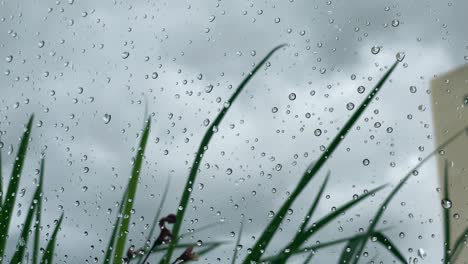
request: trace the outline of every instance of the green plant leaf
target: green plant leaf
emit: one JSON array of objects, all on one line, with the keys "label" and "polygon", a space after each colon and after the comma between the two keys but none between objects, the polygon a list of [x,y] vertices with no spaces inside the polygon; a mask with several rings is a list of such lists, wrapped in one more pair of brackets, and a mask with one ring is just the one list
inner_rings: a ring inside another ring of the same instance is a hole
[{"label": "green plant leaf", "polygon": [[176,217],[177,220],[172,230],[173,237],[166,255],[163,258],[160,263],[169,264],[173,253],[174,248],[179,239],[179,232],[182,224],[193,186],[195,182],[199,167],[202,159],[210,141],[215,132],[228,111],[239,95],[251,79],[273,54],[279,49],[285,46],[284,44],[276,47],[267,54],[245,78],[236,89],[225,105],[211,124],[203,137],[198,149],[188,177],[187,181],[183,190]]},{"label": "green plant leaf", "polygon": [[[155,230],[158,225],[160,217],[161,212],[166,200],[170,184],[170,180],[171,178],[169,177],[167,182],[166,183],[162,198],[156,211],[156,214],[153,220],[152,227],[151,227],[149,235],[147,237],[147,241],[151,241],[152,238]],[[143,250],[144,254],[138,256],[138,259],[137,264],[141,264],[143,260],[143,256],[147,254],[150,249],[147,246],[145,242],[145,246]]]},{"label": "green plant leaf", "polygon": [[16,199],[21,176],[24,163],[26,156],[29,141],[30,137],[32,124],[33,120],[33,116],[32,114],[27,124],[20,143],[15,161],[13,167],[12,172],[6,194],[4,202],[0,212],[0,257],[4,256],[4,252],[8,236],[11,219]]},{"label": "green plant leaf", "polygon": [[2,167],[3,169],[2,164],[2,152],[0,149],[0,208],[2,208],[3,200],[3,180]]},{"label": "green plant leaf", "polygon": [[234,246],[233,255],[231,263],[234,264],[236,264],[235,263],[237,259],[238,249],[238,245],[240,245],[241,238],[242,234],[244,221],[242,219],[241,224],[239,229],[238,236],[236,242],[236,244]]},{"label": "green plant leaf", "polygon": [[58,232],[61,227],[62,222],[63,218],[63,212],[59,220],[58,221],[56,226],[50,239],[48,243],[41,261],[40,264],[53,264],[53,257],[54,257],[56,241]]},{"label": "green plant leaf", "polygon": [[401,252],[398,249],[391,241],[391,240],[386,237],[383,233],[379,232],[375,232],[372,236],[376,238],[378,242],[384,246],[388,251],[392,253],[392,255],[402,263],[408,264],[406,263],[408,263]]},{"label": "green plant leaf", "polygon": [[40,169],[39,183],[38,187],[39,191],[39,195],[37,200],[35,220],[34,231],[34,240],[33,249],[32,264],[36,264],[39,262],[40,248],[40,233],[41,219],[42,203],[43,187],[44,171],[45,163],[44,156],[41,160]]},{"label": "green plant leaf", "polygon": [[121,213],[122,218],[118,233],[118,235],[115,250],[114,258],[113,260],[115,264],[121,264],[125,250],[126,240],[128,233],[128,229],[131,218],[131,211],[133,207],[134,202],[138,184],[146,146],[148,140],[151,124],[151,118],[148,118],[145,126],[137,152],[132,172],[131,177],[128,183],[128,192],[123,210]]},{"label": "green plant leaf", "polygon": [[116,219],[114,223],[113,229],[106,251],[103,263],[105,264],[109,264],[111,262],[113,250],[114,249],[115,241],[120,224],[122,208],[124,206],[128,191],[128,186],[127,186],[123,194],[122,198],[120,202],[118,212],[117,210],[117,215]]},{"label": "green plant leaf", "polygon": [[[450,216],[450,208],[443,208],[444,222],[444,241],[445,239],[444,248],[444,263],[446,264],[450,264],[450,254],[451,250],[450,246],[451,242],[450,229],[451,225]],[[445,158],[444,165],[444,187],[443,198],[444,200],[448,200],[450,199],[449,192],[449,181],[448,177],[449,175],[448,168],[449,170],[448,162]]]},{"label": "green plant leaf", "polygon": [[343,249],[339,259],[338,264],[344,264],[351,263],[353,256],[354,258],[354,253],[357,248],[362,241],[362,237],[365,237],[363,236],[352,239],[350,239],[346,246]]},{"label": "green plant leaf", "polygon": [[405,176],[386,198],[382,204],[374,217],[370,223],[367,232],[367,236],[360,245],[357,249],[355,253],[356,258],[353,258],[353,263],[357,263],[366,245],[366,244],[370,237],[370,234],[374,233],[374,231],[388,205],[396,194],[399,191],[412,175],[413,172],[418,170],[421,166],[427,162],[430,158],[452,142],[461,135],[467,130],[468,126],[460,130],[453,136],[446,141],[433,151],[430,153],[408,172]]},{"label": "green plant leaf", "polygon": [[39,183],[39,186],[37,186],[31,202],[29,208],[23,227],[21,234],[18,241],[16,250],[10,262],[11,263],[22,263],[24,255],[28,242],[29,238],[30,230],[35,214],[36,207],[41,194],[41,183]]},{"label": "green plant leaf", "polygon": [[349,209],[373,195],[385,187],[385,184],[372,190],[357,198],[352,200],[341,206],[332,212],[328,214],[315,223],[309,228],[297,234],[293,241],[281,251],[282,253],[281,257],[271,263],[275,263],[279,264],[282,263],[286,263],[287,259],[291,256],[291,252],[295,251],[313,235],[324,227],[329,223],[334,220]]},{"label": "green plant leaf", "polygon": [[459,255],[462,251],[463,247],[467,244],[468,238],[468,226],[464,231],[458,238],[455,243],[453,247],[452,253],[450,257],[450,263],[456,263],[457,258],[458,260]]},{"label": "green plant leaf", "polygon": [[348,120],[343,127],[331,142],[328,147],[314,164],[308,172],[303,175],[298,184],[288,198],[283,204],[258,239],[252,249],[251,255],[249,253],[242,264],[249,264],[253,261],[258,261],[266,250],[267,246],[268,246],[287,212],[294,202],[309,183],[319,171],[348,133],[380,90],[380,89],[387,80],[398,64],[397,60],[379,81],[374,88]]},{"label": "green plant leaf", "polygon": [[[311,246],[304,247],[293,251],[291,251],[291,255],[295,255],[307,253],[316,253],[314,252],[320,249],[325,248],[326,248],[340,244],[345,242],[349,242],[351,240],[362,238],[367,234],[364,233],[360,233],[362,234],[359,234],[343,238],[331,241],[326,242],[322,242],[318,244]],[[275,261],[280,258],[283,253],[281,251],[280,253],[275,255],[264,258],[262,258],[262,262],[270,262]],[[389,228],[380,230],[381,232],[388,229]]]}]

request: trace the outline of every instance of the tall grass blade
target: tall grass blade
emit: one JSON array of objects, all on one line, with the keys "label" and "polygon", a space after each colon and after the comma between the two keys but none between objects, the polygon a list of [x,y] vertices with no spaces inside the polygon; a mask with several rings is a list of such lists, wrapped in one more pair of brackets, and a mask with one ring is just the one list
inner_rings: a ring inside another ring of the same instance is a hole
[{"label": "tall grass blade", "polygon": [[32,114],[27,124],[20,143],[15,161],[13,166],[12,173],[9,184],[7,190],[4,202],[0,212],[0,257],[4,258],[3,257],[9,231],[9,227],[17,195],[19,184],[24,163],[26,156],[31,130],[33,120],[33,116]]},{"label": "tall grass blade", "polygon": [[[146,241],[151,241],[152,238],[155,230],[158,225],[158,224],[160,217],[161,212],[166,200],[170,184],[170,180],[171,178],[169,176],[167,183],[166,183],[162,198],[156,211],[156,214],[153,221],[151,229]],[[141,264],[143,260],[143,256],[147,254],[150,249],[149,247],[148,249],[146,243],[144,249],[144,253],[143,255],[139,255],[137,264]]]},{"label": "tall grass blade", "polygon": [[53,264],[53,259],[55,252],[55,248],[57,236],[58,232],[61,227],[62,222],[63,218],[63,212],[59,220],[58,221],[54,231],[48,243],[41,261],[40,264]]},{"label": "tall grass blade", "polygon": [[122,198],[120,202],[118,212],[117,210],[117,215],[111,235],[106,251],[103,263],[107,264],[111,263],[112,256],[116,238],[117,234],[121,221],[121,212],[127,198],[128,189],[128,185],[123,194]]},{"label": "tall grass blade", "polygon": [[3,202],[3,180],[2,169],[3,171],[2,162],[2,152],[0,149],[0,208],[2,208]]},{"label": "tall grass blade", "polygon": [[282,263],[286,263],[287,259],[291,256],[291,252],[292,252],[298,249],[314,234],[320,230],[343,213],[349,209],[373,195],[385,187],[385,184],[372,190],[359,197],[348,202],[327,215],[317,222],[313,224],[313,226],[297,234],[293,241],[287,246],[282,250],[281,257],[277,261],[273,262],[278,264]]},{"label": "tall grass blade", "polygon": [[190,195],[194,185],[200,164],[205,152],[208,148],[209,143],[216,130],[228,111],[239,95],[251,79],[273,54],[279,49],[285,46],[284,44],[276,47],[267,54],[245,78],[240,84],[226,103],[227,107],[223,107],[204,135],[198,149],[188,177],[187,181],[183,190],[176,217],[177,220],[172,230],[173,237],[166,255],[165,255],[160,263],[169,264],[173,253],[174,248],[178,241],[179,237],[179,233],[184,217],[187,206],[189,201]]},{"label": "tall grass blade", "polygon": [[[445,264],[449,264],[450,262],[450,251],[451,237],[450,232],[451,232],[450,228],[451,224],[450,218],[450,208],[443,208],[444,222],[444,262]],[[449,170],[448,160],[445,159],[444,164],[444,182],[443,203],[446,201],[452,202],[450,201],[449,190],[449,180],[448,178],[449,174],[448,170]]]},{"label": "tall grass blade", "polygon": [[467,244],[468,234],[468,226],[464,231],[459,237],[456,241],[453,247],[452,253],[450,257],[450,263],[456,263],[455,261],[458,259],[459,255],[462,251],[463,247]]},{"label": "tall grass blade", "polygon": [[258,261],[269,244],[287,212],[299,195],[322,167],[357,121],[380,90],[380,89],[387,80],[398,64],[397,60],[379,81],[374,88],[348,120],[335,138],[331,142],[328,147],[310,169],[300,180],[298,184],[291,194],[278,211],[263,232],[253,247],[251,254],[247,255],[243,263],[244,264],[249,264],[253,261]]},{"label": "tall grass blade", "polygon": [[[323,242],[319,243],[321,244],[316,244],[312,246],[303,247],[299,249],[292,251],[291,250],[291,255],[297,255],[311,252],[316,253],[317,250],[324,248],[326,248],[347,242],[351,240],[362,238],[367,234],[363,233],[331,241]],[[269,263],[278,259],[282,256],[282,251],[281,253],[271,256],[263,258],[262,257],[262,262],[267,262]],[[386,229],[378,230],[381,232],[388,229],[387,227]]]},{"label": "tall grass blade", "polygon": [[42,207],[43,186],[44,172],[45,163],[44,156],[41,160],[40,169],[39,184],[38,189],[39,187],[39,195],[37,201],[35,220],[34,231],[34,239],[32,260],[32,264],[36,264],[39,262],[40,238],[41,215]]},{"label": "tall grass blade", "polygon": [[378,242],[384,246],[392,255],[402,263],[406,264],[408,263],[406,259],[405,259],[403,255],[398,249],[391,241],[391,240],[386,237],[383,233],[379,232],[375,232],[372,236],[376,238]]},{"label": "tall grass blade", "polygon": [[22,263],[25,251],[28,243],[31,225],[35,216],[35,212],[37,209],[37,204],[41,194],[41,183],[39,183],[39,186],[37,186],[31,202],[29,208],[23,227],[20,237],[18,241],[16,251],[11,260],[10,263]]},{"label": "tall grass blade", "polygon": [[126,243],[126,239],[128,234],[128,229],[131,218],[131,211],[133,208],[138,183],[142,165],[146,146],[148,140],[151,124],[151,118],[148,118],[143,133],[137,152],[132,172],[131,177],[128,184],[128,192],[123,210],[121,213],[122,218],[119,230],[115,249],[114,262],[116,264],[121,264],[123,259],[124,252],[126,251],[125,247]]},{"label": "tall grass blade", "polygon": [[[328,172],[324,181],[314,201],[306,215],[300,227],[299,232],[301,232],[305,231],[311,219],[313,214],[318,206],[329,179],[330,173],[331,172]],[[293,240],[296,240],[296,238],[298,235],[297,233],[296,236]]]},{"label": "tall grass blade", "polygon": [[354,263],[357,263],[366,245],[366,244],[370,237],[370,234],[374,233],[374,231],[379,221],[388,205],[396,194],[403,186],[411,176],[413,172],[417,170],[424,164],[434,155],[436,154],[442,149],[448,145],[461,135],[467,130],[468,126],[463,129],[459,131],[453,136],[446,141],[433,151],[430,153],[423,159],[414,167],[410,170],[400,182],[392,191],[387,197],[382,204],[370,224],[367,231],[367,237],[363,241],[363,242],[358,248],[355,253],[356,258],[354,258]]},{"label": "tall grass blade", "polygon": [[242,220],[241,223],[239,230],[238,235],[235,246],[234,245],[233,255],[232,259],[231,264],[235,264],[237,259],[238,251],[238,247],[240,244],[243,228],[244,220]]},{"label": "tall grass blade", "polygon": [[344,264],[351,263],[353,256],[354,258],[354,253],[357,248],[362,241],[362,237],[364,236],[362,236],[350,240],[345,247],[344,247],[339,259],[338,264]]}]

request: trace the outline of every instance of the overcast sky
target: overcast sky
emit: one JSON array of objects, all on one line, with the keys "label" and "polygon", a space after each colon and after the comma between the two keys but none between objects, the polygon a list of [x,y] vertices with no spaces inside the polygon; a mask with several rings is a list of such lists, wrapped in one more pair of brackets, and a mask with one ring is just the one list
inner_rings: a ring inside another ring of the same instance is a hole
[{"label": "overcast sky", "polygon": [[[154,120],[132,220],[131,237],[137,246],[144,244],[147,224],[151,224],[166,182],[171,178],[169,195],[162,214],[174,213],[197,147],[206,129],[205,120],[212,120],[247,72],[272,48],[283,43],[290,44],[274,54],[231,107],[203,160],[182,231],[219,221],[224,224],[185,239],[189,241],[223,240],[231,243],[203,259],[201,263],[229,263],[237,232],[243,214],[247,220],[241,242],[243,257],[269,219],[268,212],[277,210],[309,164],[321,154],[320,147],[328,144],[353,111],[346,108],[349,103],[358,104],[394,61],[396,52],[405,52],[405,57],[379,95],[320,173],[294,205],[292,214],[270,248],[270,254],[286,243],[308,208],[327,170],[331,170],[331,180],[326,192],[330,197],[321,203],[315,219],[364,191],[385,183],[393,186],[423,157],[434,149],[431,109],[430,79],[468,62],[466,15],[467,1],[374,1],[366,0],[344,1],[225,1],[211,0],[165,1],[7,0],[0,2],[0,126],[4,176],[10,172],[22,130],[30,115],[36,114],[29,154],[21,184],[27,194],[19,199],[23,209],[30,200],[42,150],[46,149],[44,234],[52,230],[54,221],[64,210],[65,218],[59,240],[57,262],[78,263],[99,258],[108,241],[120,198],[128,178],[146,108]],[[430,162],[403,188],[386,212],[379,227],[393,227],[388,232],[407,257],[417,257],[417,249],[424,249],[428,256],[419,263],[438,263],[442,256],[440,209],[435,162]],[[352,234],[365,227],[390,187],[349,212],[308,243],[335,239]],[[317,263],[332,263],[344,245],[318,253]],[[378,246],[370,245],[369,255],[390,264],[391,257]],[[12,234],[18,234],[22,213],[11,228]],[[357,92],[359,85],[366,88],[363,94]],[[313,134],[318,128],[322,131],[320,137]],[[363,159],[371,160],[368,166],[363,165]],[[410,86],[416,86],[416,92],[410,92]],[[9,243],[10,253],[15,243]]]}]

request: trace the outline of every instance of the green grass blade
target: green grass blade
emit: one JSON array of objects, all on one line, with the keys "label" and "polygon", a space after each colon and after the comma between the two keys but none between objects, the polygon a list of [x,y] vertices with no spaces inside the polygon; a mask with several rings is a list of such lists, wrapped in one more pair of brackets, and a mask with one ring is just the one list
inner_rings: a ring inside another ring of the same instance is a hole
[{"label": "green grass blade", "polygon": [[[451,241],[450,232],[451,232],[450,228],[451,224],[450,219],[450,208],[443,208],[444,222],[444,262],[445,264],[449,264],[450,262],[450,257],[451,251],[450,247]],[[449,161],[445,160],[444,165],[444,185],[443,200],[448,200],[450,199],[449,192],[449,178],[448,180],[449,173],[448,171],[449,167],[448,162]]]},{"label": "green grass blade", "polygon": [[356,250],[360,243],[362,243],[362,237],[364,236],[362,236],[349,240],[349,241],[345,247],[344,247],[339,259],[338,264],[344,264],[351,263],[353,257]]},{"label": "green grass blade", "polygon": [[39,260],[40,250],[40,237],[41,215],[42,207],[43,183],[44,173],[45,161],[42,157],[40,166],[39,187],[38,185],[39,191],[39,195],[37,201],[36,210],[34,230],[34,240],[33,249],[32,264],[37,264]]},{"label": "green grass blade", "polygon": [[53,259],[55,252],[55,248],[57,236],[58,232],[61,227],[62,222],[63,218],[63,212],[59,220],[58,221],[54,231],[48,243],[41,261],[40,264],[51,264],[53,263]]},{"label": "green grass blade", "polygon": [[26,157],[27,150],[30,137],[32,124],[33,120],[33,114],[29,120],[27,124],[21,140],[19,146],[17,155],[13,166],[12,173],[9,184],[7,190],[3,206],[0,212],[0,257],[3,257],[9,231],[9,227],[11,220],[16,199],[24,161]]},{"label": "green grass blade", "polygon": [[312,262],[311,261],[314,255],[315,255],[314,252],[310,252],[306,259],[304,260],[304,264],[308,264]]},{"label": "green grass blade", "polygon": [[372,190],[368,192],[356,199],[354,199],[341,206],[334,211],[330,213],[322,218],[311,227],[307,229],[302,232],[298,233],[292,242],[282,250],[282,256],[276,261],[271,263],[286,263],[288,258],[291,256],[291,252],[296,250],[300,248],[309,238],[339,216],[354,206],[368,198],[385,187],[385,184]]},{"label": "green grass blade", "polygon": [[2,208],[3,200],[3,180],[2,167],[3,169],[2,164],[2,152],[0,149],[0,208]]},{"label": "green grass blade", "polygon": [[252,249],[252,253],[247,256],[242,264],[249,264],[253,261],[258,261],[262,256],[277,230],[287,212],[303,190],[319,171],[357,121],[380,90],[380,89],[387,80],[398,64],[397,60],[379,81],[374,88],[348,120],[335,138],[331,142],[328,147],[310,169],[300,180],[298,184],[291,194],[278,211],[263,232],[255,244]]},{"label": "green grass blade", "polygon": [[24,255],[27,245],[29,239],[30,229],[34,218],[37,205],[39,199],[41,194],[41,187],[40,182],[33,196],[23,227],[17,246],[16,251],[11,260],[10,263],[22,263]]},{"label": "green grass blade", "polygon": [[141,139],[137,152],[132,172],[131,177],[128,184],[128,192],[124,207],[123,206],[122,218],[118,234],[115,250],[115,254],[113,260],[115,264],[122,264],[123,256],[126,251],[125,247],[126,243],[126,239],[128,234],[128,229],[131,218],[131,212],[135,198],[138,183],[142,165],[146,146],[148,140],[151,124],[151,120],[152,119],[148,118]]},{"label": "green grass blade", "polygon": [[376,232],[372,235],[377,239],[377,243],[378,242],[384,246],[392,255],[402,263],[407,264],[409,263],[407,261],[401,252],[383,233],[379,232]]},{"label": "green grass blade", "polygon": [[117,234],[121,221],[121,213],[127,197],[128,190],[128,186],[127,185],[126,189],[123,194],[122,198],[120,202],[118,212],[117,210],[117,215],[111,235],[106,251],[103,263],[107,264],[111,263],[113,251]]},{"label": "green grass blade", "polygon": [[[151,241],[152,238],[155,230],[158,225],[158,224],[160,217],[161,212],[166,200],[170,184],[170,180],[171,178],[169,176],[167,183],[166,183],[162,198],[156,211],[156,215],[155,215],[149,235],[147,237],[147,241]],[[151,248],[147,248],[147,246],[145,242],[144,253],[144,254],[138,256],[138,259],[137,264],[141,264],[143,260],[143,256],[147,254],[150,249]]]},{"label": "green grass blade", "polygon": [[243,228],[244,221],[242,219],[241,224],[239,230],[238,235],[235,246],[234,245],[233,255],[232,259],[231,264],[235,264],[235,263],[237,259],[238,251],[238,247],[240,244]]},{"label": "green grass blade", "polygon": [[186,209],[187,208],[191,192],[193,188],[201,161],[212,137],[228,111],[239,95],[246,86],[250,80],[266,62],[277,50],[285,46],[284,44],[276,47],[267,54],[245,78],[237,88],[227,102],[227,107],[223,107],[222,109],[210,126],[203,137],[198,149],[188,177],[187,181],[183,190],[176,217],[177,220],[172,230],[173,237],[166,255],[161,259],[161,264],[169,264],[173,253],[174,248],[178,241],[179,237],[179,233],[184,217]]},{"label": "green grass blade", "polygon": [[467,244],[468,238],[468,226],[464,231],[459,237],[456,241],[453,247],[452,253],[450,257],[450,263],[456,263],[457,258],[458,260],[459,255],[462,251],[463,247]]},{"label": "green grass blade", "polygon": [[[359,234],[343,238],[331,241],[325,242],[321,242],[320,244],[316,244],[312,246],[303,247],[299,249],[292,251],[291,250],[291,255],[297,255],[316,251],[323,248],[327,248],[333,246],[347,242],[357,239],[362,238],[367,234],[364,233],[360,233],[362,234]],[[279,258],[281,257],[282,253],[281,251],[281,253],[271,256],[262,259],[262,261],[270,263],[270,262],[275,261]],[[380,230],[381,231],[387,230],[389,228],[384,229]]]},{"label": "green grass blade", "polygon": [[403,186],[412,175],[412,173],[420,168],[424,164],[434,155],[438,153],[439,151],[452,142],[466,131],[468,127],[466,127],[459,131],[454,135],[429,154],[414,167],[410,170],[400,182],[392,191],[387,197],[382,204],[370,224],[367,232],[368,236],[363,241],[363,242],[356,251],[355,254],[356,258],[354,258],[354,263],[357,263],[366,245],[366,243],[370,237],[370,234],[374,233],[374,231],[379,221],[388,205],[396,194]]},{"label": "green grass blade", "polygon": [[[311,207],[307,213],[299,230],[301,232],[305,231],[312,216],[318,206],[319,203],[327,184],[330,176],[330,172],[328,172],[324,181]],[[295,240],[296,238],[292,239]]]}]

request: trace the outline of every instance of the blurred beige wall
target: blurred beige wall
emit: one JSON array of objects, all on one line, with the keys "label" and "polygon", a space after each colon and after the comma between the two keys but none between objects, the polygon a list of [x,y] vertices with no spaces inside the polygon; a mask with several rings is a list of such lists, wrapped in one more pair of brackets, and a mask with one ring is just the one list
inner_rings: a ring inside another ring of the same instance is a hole
[{"label": "blurred beige wall", "polygon": [[[464,127],[468,125],[468,65],[437,77],[431,82],[432,98],[432,104],[435,136],[436,144],[439,145]],[[468,174],[467,170],[468,166],[468,136],[462,136],[443,150],[445,151],[437,156],[438,162],[439,179],[442,196],[444,185],[443,176],[445,158],[449,161],[449,189],[452,206],[450,210],[452,231],[451,229],[451,246],[461,236],[468,225]],[[468,263],[468,246],[460,255],[456,263]],[[441,205],[434,205],[440,207],[433,210],[439,210]]]}]

